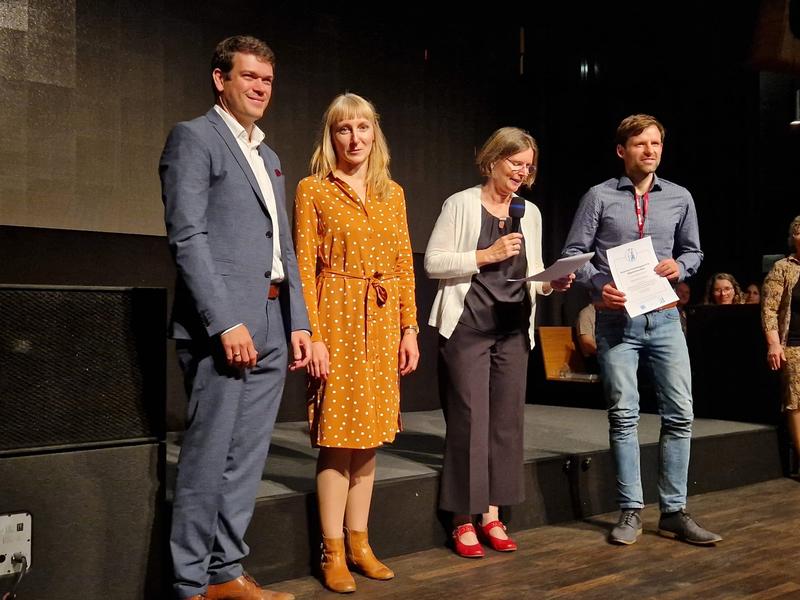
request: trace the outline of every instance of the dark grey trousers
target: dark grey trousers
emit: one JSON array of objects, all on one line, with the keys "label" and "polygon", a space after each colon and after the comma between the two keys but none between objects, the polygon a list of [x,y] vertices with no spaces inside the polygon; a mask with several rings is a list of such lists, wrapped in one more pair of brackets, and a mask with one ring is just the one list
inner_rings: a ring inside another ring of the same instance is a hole
[{"label": "dark grey trousers", "polygon": [[175,574],[175,590],[180,599],[204,593],[208,584],[224,583],[242,575],[241,559],[248,555],[249,549],[243,538],[252,517],[255,502],[283,389],[287,365],[287,344],[278,300],[271,300],[267,302],[268,332],[265,342],[256,340],[259,357],[255,368],[240,373],[227,368],[219,357],[196,347],[179,344],[179,359],[191,389],[188,408],[188,420],[179,458],[170,542]]},{"label": "dark grey trousers", "polygon": [[459,324],[449,339],[440,337],[440,380],[442,384],[443,409],[447,426],[444,460],[439,505],[441,509],[458,514],[478,514],[487,512],[489,505],[504,506],[524,501],[523,464],[523,422],[529,345],[527,333],[522,331],[506,335],[486,334]]}]

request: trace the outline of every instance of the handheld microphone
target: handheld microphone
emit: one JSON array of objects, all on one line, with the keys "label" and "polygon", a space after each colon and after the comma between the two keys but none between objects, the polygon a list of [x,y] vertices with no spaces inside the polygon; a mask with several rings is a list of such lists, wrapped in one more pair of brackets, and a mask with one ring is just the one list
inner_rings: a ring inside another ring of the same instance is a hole
[{"label": "handheld microphone", "polygon": [[511,217],[512,221],[511,233],[520,233],[520,222],[524,215],[525,214],[526,202],[523,197],[513,196],[509,208],[509,217]]}]

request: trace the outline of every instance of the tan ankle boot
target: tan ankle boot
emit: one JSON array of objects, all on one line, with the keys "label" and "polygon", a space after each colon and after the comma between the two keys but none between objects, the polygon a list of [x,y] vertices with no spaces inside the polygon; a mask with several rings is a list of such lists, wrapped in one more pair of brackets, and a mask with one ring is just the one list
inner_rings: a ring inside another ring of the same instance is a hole
[{"label": "tan ankle boot", "polygon": [[355,591],[356,587],[354,579],[348,569],[345,557],[344,538],[328,538],[323,535],[322,542],[321,569],[324,585],[335,592],[345,593]]},{"label": "tan ankle boot", "polygon": [[367,531],[357,531],[344,528],[346,543],[347,561],[357,570],[367,577],[374,579],[385,580],[394,578],[394,572],[376,558],[369,544]]}]

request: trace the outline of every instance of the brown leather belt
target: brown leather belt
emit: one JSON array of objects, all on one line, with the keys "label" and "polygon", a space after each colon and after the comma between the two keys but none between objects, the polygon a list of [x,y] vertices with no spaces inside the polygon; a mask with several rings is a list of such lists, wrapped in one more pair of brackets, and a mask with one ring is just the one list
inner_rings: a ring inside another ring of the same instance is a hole
[{"label": "brown leather belt", "polygon": [[278,298],[280,293],[281,284],[271,283],[268,292],[268,299],[272,300]]},{"label": "brown leather belt", "polygon": [[671,309],[677,307],[678,303],[678,300],[674,302],[664,306],[657,309],[655,310],[659,311],[662,311]]},{"label": "brown leather belt", "polygon": [[[599,301],[593,302],[595,307],[596,311],[618,312],[619,311],[608,309],[606,308],[603,302]],[[671,309],[677,307],[678,303],[677,301],[674,302],[659,308],[655,309],[654,308],[654,312],[662,311]],[[623,308],[618,310],[624,310]]]}]

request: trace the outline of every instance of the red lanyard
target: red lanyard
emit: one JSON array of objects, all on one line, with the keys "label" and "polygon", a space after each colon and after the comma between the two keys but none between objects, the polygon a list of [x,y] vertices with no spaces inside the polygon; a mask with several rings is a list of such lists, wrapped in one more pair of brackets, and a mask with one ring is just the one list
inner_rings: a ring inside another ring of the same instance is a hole
[{"label": "red lanyard", "polygon": [[[644,229],[645,221],[647,216],[649,199],[649,193],[647,192],[640,197],[634,192],[635,208],[640,239],[644,237]],[[640,199],[644,202],[640,205]]]}]

